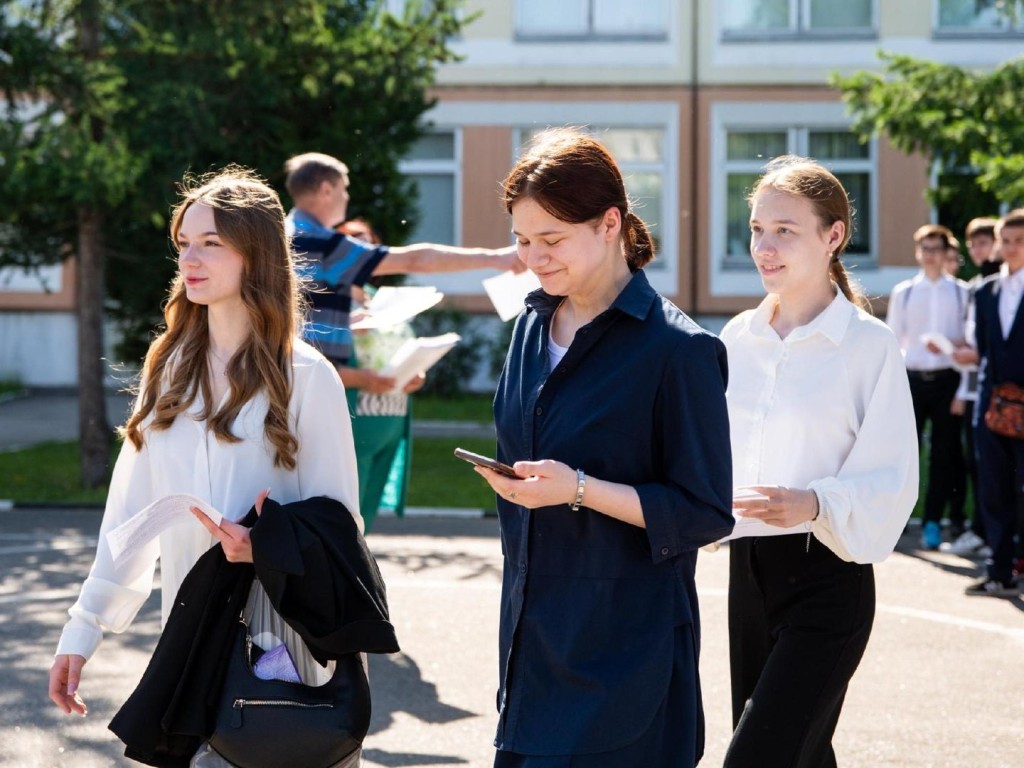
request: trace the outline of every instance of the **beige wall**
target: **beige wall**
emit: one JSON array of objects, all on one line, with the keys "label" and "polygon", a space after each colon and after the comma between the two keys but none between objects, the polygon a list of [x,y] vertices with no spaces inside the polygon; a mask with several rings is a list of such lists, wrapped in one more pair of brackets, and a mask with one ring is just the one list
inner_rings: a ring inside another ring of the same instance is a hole
[{"label": "beige wall", "polygon": [[666,39],[657,41],[592,39],[522,40],[515,38],[515,0],[471,0],[467,4],[467,17],[479,11],[479,16],[466,25],[460,38],[451,42],[451,47],[461,57],[458,62],[441,66],[438,71],[438,83],[445,85],[492,85],[523,86],[553,84],[588,86],[608,84],[670,84],[687,82],[691,78],[692,22],[694,0],[670,0],[670,26]]},{"label": "beige wall", "polygon": [[0,291],[0,310],[21,311],[63,311],[72,310],[76,307],[75,294],[76,271],[74,258],[70,258],[64,263],[60,290],[50,293],[28,292],[10,292]]},{"label": "beige wall", "polygon": [[880,38],[927,37],[931,35],[933,27],[933,10],[934,0],[899,0],[895,3],[890,0],[877,0],[877,15]]},{"label": "beige wall", "polygon": [[879,265],[915,267],[912,234],[920,225],[931,222],[931,207],[925,198],[929,177],[929,167],[927,159],[920,155],[908,156],[893,148],[887,139],[879,142],[878,176],[879,184]]},{"label": "beige wall", "polygon": [[507,126],[473,126],[463,130],[462,150],[463,154],[462,197],[464,204],[461,237],[462,243],[492,247],[503,247],[509,243],[509,219],[501,204],[500,183],[509,170],[512,150],[512,128]]}]

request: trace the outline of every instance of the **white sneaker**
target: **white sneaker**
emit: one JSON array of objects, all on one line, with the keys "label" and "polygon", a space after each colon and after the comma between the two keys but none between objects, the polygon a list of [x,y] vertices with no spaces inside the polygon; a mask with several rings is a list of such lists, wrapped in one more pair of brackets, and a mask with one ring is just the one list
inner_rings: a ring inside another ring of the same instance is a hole
[{"label": "white sneaker", "polygon": [[968,530],[963,533],[952,543],[942,543],[938,549],[943,552],[961,556],[975,554],[986,543],[983,539],[971,530]]}]

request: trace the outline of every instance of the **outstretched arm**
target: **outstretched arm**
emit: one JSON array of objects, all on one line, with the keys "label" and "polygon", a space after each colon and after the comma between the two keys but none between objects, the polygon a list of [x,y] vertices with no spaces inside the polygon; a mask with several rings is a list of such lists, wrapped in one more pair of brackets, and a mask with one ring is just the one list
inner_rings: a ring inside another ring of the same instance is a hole
[{"label": "outstretched arm", "polygon": [[488,269],[522,271],[525,267],[517,257],[515,245],[499,249],[475,248],[465,248],[426,243],[420,243],[406,246],[391,247],[387,255],[372,272],[374,276],[393,274],[448,272],[475,269]]}]

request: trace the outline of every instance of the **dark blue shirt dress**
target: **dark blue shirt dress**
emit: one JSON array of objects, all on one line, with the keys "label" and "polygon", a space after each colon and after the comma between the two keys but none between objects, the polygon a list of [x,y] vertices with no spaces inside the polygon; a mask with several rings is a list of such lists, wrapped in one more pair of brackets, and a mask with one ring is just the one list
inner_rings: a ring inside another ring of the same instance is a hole
[{"label": "dark blue shirt dress", "polygon": [[[727,361],[723,344],[653,290],[642,270],[636,272],[611,307],[578,331],[562,361],[549,371],[548,342],[551,319],[562,298],[535,291],[517,322],[494,402],[499,459],[505,461],[555,459],[598,479],[632,485],[640,496],[646,530],[582,507],[575,513],[565,504],[530,510],[498,497],[504,565],[500,625],[499,721],[495,741],[497,766],[678,766],[696,763],[703,751],[703,717],[697,673],[699,626],[694,575],[698,547],[728,535],[733,525],[730,441],[726,402]],[[592,759],[551,759],[588,754]]]}]

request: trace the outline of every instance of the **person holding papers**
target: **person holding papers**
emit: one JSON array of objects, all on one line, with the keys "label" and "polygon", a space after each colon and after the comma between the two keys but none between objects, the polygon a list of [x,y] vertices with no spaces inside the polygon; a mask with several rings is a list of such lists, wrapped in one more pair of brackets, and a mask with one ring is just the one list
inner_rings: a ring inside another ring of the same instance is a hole
[{"label": "person holding papers", "polygon": [[900,348],[891,330],[865,312],[866,300],[850,282],[841,259],[852,233],[852,211],[844,188],[830,172],[811,160],[784,156],[771,162],[750,196],[751,253],[768,295],[757,308],[737,315],[722,331],[730,368],[728,400],[738,523],[730,547],[729,625],[734,733],[724,763],[729,768],[806,768],[837,765],[831,742],[849,682],[865,650],[873,619],[875,600],[872,564],[891,554],[917,499],[918,473],[914,412]]},{"label": "person holding papers", "polygon": [[[381,392],[351,386],[347,387],[356,451],[360,490],[360,509],[367,531],[371,528],[386,495],[391,509],[400,517],[404,511],[411,466],[412,441],[411,436],[412,405],[410,395],[421,388],[426,381],[422,372],[396,392],[394,378],[382,376],[374,381],[385,385],[390,379],[392,390]],[[414,335],[407,320],[387,327],[354,331],[354,347],[350,370],[359,371],[353,378],[366,377],[365,370],[380,372],[390,359],[393,352],[407,339]],[[379,246],[382,241],[369,222],[360,217],[342,223],[337,230],[356,240]],[[363,290],[352,287],[361,297],[364,311],[368,302],[369,286]]]},{"label": "person holding papers", "polygon": [[[105,631],[125,632],[151,591],[157,559],[161,564],[162,626],[166,623],[183,579],[200,557],[218,542],[230,562],[251,562],[254,556],[248,529],[236,523],[272,489],[274,499],[284,504],[325,496],[340,503],[359,521],[356,461],[344,389],[333,366],[320,353],[298,338],[302,319],[302,302],[279,197],[266,183],[243,169],[231,168],[197,181],[186,179],[169,227],[178,267],[164,312],[166,328],[149,346],[134,411],[121,431],[124,439],[111,481],[94,562],[61,636],[49,680],[49,696],[65,713],[87,713],[79,688],[83,667],[99,646]],[[224,515],[219,525],[197,509],[180,509],[184,518],[116,564],[107,535],[154,503],[176,494],[190,494]]]},{"label": "person holding papers", "polygon": [[486,269],[523,271],[513,248],[467,248],[428,243],[394,246],[364,242],[336,231],[335,227],[346,221],[349,203],[349,168],[339,160],[323,153],[305,153],[289,158],[285,164],[286,186],[295,206],[287,215],[286,226],[296,250],[305,257],[305,273],[312,279],[308,296],[312,309],[306,337],[335,364],[347,388],[356,388],[374,394],[390,392],[395,385],[390,377],[368,368],[358,368],[351,365],[353,339],[350,324],[353,288],[361,288],[376,276]]},{"label": "person holding papers", "polygon": [[499,461],[513,465],[521,480],[477,467],[497,494],[504,558],[500,630],[499,722],[495,742],[497,768],[600,768],[694,766],[703,754],[704,727],[698,671],[699,627],[694,572],[698,548],[724,536],[732,529],[725,354],[722,344],[653,290],[642,268],[654,257],[652,239],[644,222],[631,210],[619,169],[605,148],[584,133],[566,129],[541,133],[504,181],[504,197],[522,261],[541,281],[517,322],[494,402]]}]

